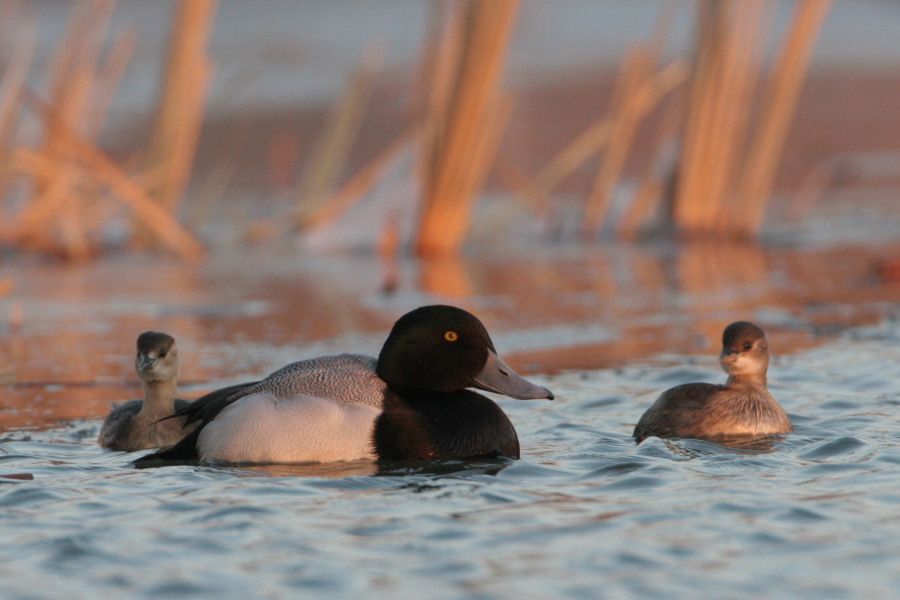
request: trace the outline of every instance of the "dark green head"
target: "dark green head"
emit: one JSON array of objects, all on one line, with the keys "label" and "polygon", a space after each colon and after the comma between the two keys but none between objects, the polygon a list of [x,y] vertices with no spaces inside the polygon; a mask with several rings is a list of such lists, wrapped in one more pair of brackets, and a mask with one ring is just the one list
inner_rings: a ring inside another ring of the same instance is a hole
[{"label": "dark green head", "polygon": [[423,392],[449,392],[475,387],[522,399],[544,398],[552,399],[553,395],[549,390],[532,384],[518,375],[499,358],[486,329],[476,317],[464,310],[452,306],[434,305],[419,308],[408,313],[397,321],[384,344],[378,359],[377,374],[395,390]]}]

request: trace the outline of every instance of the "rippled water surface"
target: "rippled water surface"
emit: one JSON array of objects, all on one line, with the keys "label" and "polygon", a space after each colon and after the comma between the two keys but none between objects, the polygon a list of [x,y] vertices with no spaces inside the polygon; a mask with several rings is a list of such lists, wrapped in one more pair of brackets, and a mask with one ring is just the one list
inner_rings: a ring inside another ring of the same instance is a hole
[{"label": "rippled water surface", "polygon": [[[817,303],[783,299],[779,277],[787,263],[775,257],[756,286],[728,281],[719,287],[660,289],[661,301],[645,298],[628,282],[635,272],[607,279],[619,285],[569,289],[563,302],[575,307],[559,322],[545,326],[502,312],[525,292],[488,292],[475,276],[471,294],[441,296],[420,288],[396,291],[400,300],[381,301],[378,293],[357,297],[359,309],[317,314],[348,325],[313,336],[305,349],[288,348],[281,330],[249,333],[238,324],[279,310],[263,287],[226,295],[218,314],[195,314],[205,300],[184,292],[170,304],[154,296],[126,318],[109,302],[85,310],[85,322],[69,322],[61,302],[43,299],[57,330],[54,334],[26,321],[17,335],[40,342],[71,326],[71,338],[95,340],[46,350],[51,358],[75,347],[101,355],[108,372],[101,377],[63,371],[56,382],[39,382],[37,350],[4,349],[12,374],[5,390],[5,427],[0,430],[0,475],[21,474],[21,478],[0,478],[0,597],[11,598],[156,596],[261,597],[554,597],[695,596],[896,597],[900,584],[900,332],[895,305],[896,284],[879,283],[874,295],[830,296]],[[182,467],[136,471],[129,464],[137,455],[100,451],[95,442],[102,413],[87,397],[127,398],[138,392],[127,386],[133,331],[117,334],[125,322],[142,328],[156,320],[177,336],[185,361],[186,395],[279,365],[287,356],[362,346],[373,353],[396,312],[436,297],[481,309],[500,349],[533,380],[556,391],[557,402],[498,400],[519,431],[524,456],[518,461],[392,465],[377,473],[371,464],[242,468]],[[735,450],[704,442],[649,440],[637,447],[628,437],[635,421],[661,390],[690,380],[722,381],[714,359],[716,329],[741,313],[767,326],[774,354],[769,387],[791,416],[797,432],[767,448]],[[636,312],[588,325],[590,312],[576,307],[624,295]],[[592,368],[562,368],[569,358],[596,351],[602,357]],[[64,404],[67,393],[85,414],[71,420]],[[829,284],[793,280],[792,294],[814,285]],[[751,312],[741,297],[766,298]],[[546,289],[512,282],[540,297]],[[583,268],[561,262],[555,273]],[[661,332],[674,330],[682,340],[676,344]],[[677,320],[673,315],[693,312],[695,319]],[[822,332],[826,319],[840,325]],[[369,311],[365,327],[356,315]]]}]

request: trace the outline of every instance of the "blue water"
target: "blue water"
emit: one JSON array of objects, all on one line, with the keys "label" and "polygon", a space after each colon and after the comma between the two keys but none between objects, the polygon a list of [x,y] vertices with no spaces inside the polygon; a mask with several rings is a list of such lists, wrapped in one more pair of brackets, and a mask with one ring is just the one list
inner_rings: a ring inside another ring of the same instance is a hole
[{"label": "blue water", "polygon": [[377,475],[369,463],[308,467],[234,468],[182,467],[137,471],[128,464],[137,455],[100,451],[95,442],[99,420],[78,420],[44,431],[8,431],[0,436],[0,473],[31,473],[33,481],[0,480],[0,598],[188,597],[579,598],[654,596],[679,597],[898,597],[900,587],[900,323],[889,320],[876,326],[852,329],[817,347],[773,359],[769,388],[795,421],[796,432],[767,449],[728,449],[707,442],[650,440],[636,447],[628,436],[634,423],[660,390],[690,380],[721,381],[713,355],[647,357],[623,368],[575,371],[531,378],[557,392],[557,402],[499,400],[519,430],[523,453],[520,461],[399,465]]}]

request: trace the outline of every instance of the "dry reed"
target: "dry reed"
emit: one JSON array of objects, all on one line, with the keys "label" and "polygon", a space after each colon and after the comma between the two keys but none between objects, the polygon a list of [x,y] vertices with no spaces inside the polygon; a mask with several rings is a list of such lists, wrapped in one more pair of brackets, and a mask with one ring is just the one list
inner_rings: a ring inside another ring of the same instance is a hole
[{"label": "dry reed", "polygon": [[502,92],[500,85],[507,47],[518,9],[518,0],[500,0],[489,2],[470,1],[453,5],[458,9],[440,36],[431,66],[428,105],[422,143],[423,205],[415,247],[420,254],[451,254],[459,251],[468,230],[474,201],[491,165],[511,108],[511,102]]},{"label": "dry reed", "polygon": [[[35,249],[59,254],[71,260],[83,260],[93,255],[102,243],[107,222],[127,208],[135,225],[147,231],[152,239],[184,258],[194,260],[203,255],[203,248],[196,239],[179,224],[172,212],[157,205],[147,192],[92,141],[103,124],[110,101],[130,61],[135,45],[134,31],[127,30],[116,36],[104,51],[115,2],[111,0],[94,0],[74,5],[65,37],[45,69],[50,91],[48,101],[24,85],[32,50],[27,43],[15,52],[11,68],[4,73],[0,94],[0,129],[2,145],[9,153],[5,170],[30,184],[31,197],[16,213],[5,218],[0,231],[0,241],[17,245],[24,249]],[[22,121],[22,108],[30,109],[43,127],[43,140],[37,148],[31,148],[13,136],[11,122]],[[1,190],[9,189],[9,180],[0,177]]]},{"label": "dry reed", "polygon": [[[666,39],[675,4],[669,2],[663,7],[650,43],[633,47],[625,56],[615,83],[609,112],[596,120],[565,147],[530,182],[524,182],[512,165],[504,165],[505,180],[512,181],[512,187],[523,197],[527,206],[546,214],[553,190],[592,157],[602,152],[601,165],[592,191],[586,203],[582,231],[587,236],[593,236],[600,230],[608,215],[612,193],[619,180],[639,125],[653,111],[663,98],[680,86],[687,77],[688,67],[685,61],[677,60],[658,70],[656,66]],[[644,204],[654,204],[646,192],[642,194]]]},{"label": "dry reed", "polygon": [[[4,5],[0,10],[4,11],[0,17],[5,18],[7,22],[11,22],[18,17],[25,21],[18,26],[24,33],[22,42],[15,45],[8,63],[0,76],[0,198],[10,184],[12,174],[10,154],[18,123],[18,106],[21,94],[33,57],[36,40],[36,29],[34,21],[27,17],[19,17],[19,5],[15,3]],[[0,241],[14,237],[4,205],[0,201]]]},{"label": "dry reed", "polygon": [[662,201],[671,195],[673,165],[675,161],[673,143],[680,125],[681,109],[678,103],[673,102],[666,105],[661,124],[657,128],[650,145],[649,155],[651,159],[647,161],[644,171],[639,178],[639,183],[636,193],[616,225],[616,233],[619,238],[627,240],[634,239],[642,227],[646,225],[653,215],[660,212]]},{"label": "dry reed", "polygon": [[212,73],[212,66],[206,49],[216,5],[215,0],[191,0],[180,2],[173,14],[171,35],[163,85],[158,103],[157,114],[149,150],[148,167],[162,171],[158,184],[151,189],[150,193],[168,213],[175,213],[188,183],[205,110],[207,91]]},{"label": "dry reed", "polygon": [[[341,170],[329,167],[345,163],[352,136],[337,133],[357,130],[361,105],[358,99],[371,83],[371,69],[364,69],[353,79],[337,109],[309,172],[328,183],[305,188],[305,200],[296,211],[297,227],[303,231],[317,230],[335,221],[382,179],[397,155],[412,144],[418,148],[417,176],[421,182],[422,204],[419,226],[414,243],[417,253],[441,255],[457,253],[468,230],[472,206],[494,162],[497,149],[511,111],[511,100],[499,89],[506,49],[518,7],[518,0],[501,0],[489,3],[468,1],[455,3],[445,2],[435,3],[427,35],[420,79],[423,92],[413,128],[398,137],[336,192],[330,192]],[[267,220],[255,223],[250,233],[252,238],[263,239],[285,232],[285,225]],[[342,143],[327,143],[329,137],[341,137]],[[392,239],[397,233],[394,227],[387,237]],[[353,124],[336,126],[343,121]],[[396,239],[389,246],[397,247]]]},{"label": "dry reed", "polygon": [[137,221],[154,234],[162,244],[185,259],[196,260],[202,257],[204,252],[201,244],[179,224],[175,217],[157,204],[141,186],[137,184],[107,155],[69,128],[65,124],[50,105],[42,101],[33,93],[26,91],[26,97],[45,120],[51,122],[60,142],[66,146],[69,152],[95,176],[99,182],[109,187],[117,199],[131,209]]},{"label": "dry reed", "polygon": [[773,75],[767,87],[766,102],[758,131],[748,152],[747,165],[738,184],[738,195],[742,208],[740,217],[733,227],[737,232],[748,235],[755,235],[761,227],[765,210],[773,185],[775,173],[793,114],[795,110],[816,37],[830,7],[830,0],[807,0],[796,5],[792,23],[775,66]]},{"label": "dry reed", "polygon": [[350,209],[355,202],[371,190],[381,179],[386,169],[408,144],[414,132],[405,132],[380,153],[353,177],[336,193],[320,205],[317,211],[307,215],[299,224],[301,229],[308,232],[323,228],[336,220]]},{"label": "dry reed", "polygon": [[[523,196],[527,205],[541,212],[545,212],[554,189],[591,158],[600,152],[609,144],[613,126],[612,118],[608,115],[604,115],[585,129],[562,150],[530,181],[521,181],[512,186]],[[671,63],[650,77],[645,77],[631,100],[632,119],[641,120],[655,108],[665,96],[680,86],[687,76],[687,66],[685,61],[678,60]],[[628,69],[629,58],[627,56],[616,85],[619,87]],[[622,153],[626,150],[620,137],[618,153]],[[510,166],[506,166],[506,171],[511,172]],[[623,142],[630,143],[630,137]]]},{"label": "dry reed", "polygon": [[526,198],[529,202],[545,209],[549,202],[550,194],[562,181],[598,152],[609,140],[611,129],[609,119],[605,116],[587,128],[573,140],[552,160],[544,167],[525,190]]},{"label": "dry reed", "polygon": [[649,44],[633,47],[626,55],[612,97],[609,120],[610,124],[609,139],[593,188],[586,202],[582,231],[584,236],[590,238],[598,234],[608,215],[615,187],[621,176],[639,125],[661,95],[649,100],[647,87],[655,82],[654,71],[666,42],[675,7],[674,2],[668,2],[662,7]]},{"label": "dry reed", "polygon": [[699,21],[700,31],[697,64],[693,79],[686,124],[675,214],[676,223],[683,231],[709,231],[717,229],[721,220],[722,196],[729,190],[749,122],[750,94],[754,87],[758,65],[758,36],[763,16],[763,4],[758,1],[738,4],[718,3],[701,3]]},{"label": "dry reed", "polygon": [[612,103],[609,139],[593,189],[587,200],[582,228],[585,236],[590,237],[598,233],[607,215],[615,186],[619,179],[642,116],[639,110],[637,98],[643,81],[650,76],[655,59],[645,48],[638,47],[631,50],[625,60],[621,77],[618,80]]},{"label": "dry reed", "polygon": [[25,33],[23,37],[23,43],[16,44],[13,49],[9,64],[5,66],[0,82],[0,153],[9,147],[15,124],[16,108],[33,57],[36,38],[36,30],[33,21],[28,20],[23,26]]},{"label": "dry reed", "polygon": [[77,6],[65,39],[51,66],[50,101],[54,107],[54,118],[45,120],[46,132],[41,152],[56,167],[45,172],[45,177],[36,180],[35,197],[18,218],[23,235],[22,240],[38,247],[52,247],[58,241],[62,251],[70,260],[85,260],[92,253],[89,235],[89,225],[85,222],[87,197],[80,192],[84,184],[84,173],[69,159],[65,129],[78,123],[86,135],[91,135],[86,118],[90,105],[92,85],[96,77],[102,46],[115,4],[108,0],[95,0]]},{"label": "dry reed", "polygon": [[383,62],[384,46],[370,44],[364,51],[357,69],[348,79],[345,88],[334,106],[316,149],[302,179],[298,203],[288,212],[279,216],[254,220],[246,232],[246,239],[256,242],[262,242],[295,230],[306,233],[326,227],[345,213],[378,183],[393,160],[408,144],[413,134],[405,131],[336,191],[337,185],[349,159],[352,148],[362,124],[366,105],[374,84],[374,79]]},{"label": "dry reed", "polygon": [[815,166],[805,178],[793,198],[786,216],[789,221],[799,222],[806,218],[813,210],[827,188],[835,181],[838,168],[833,160],[829,160]]},{"label": "dry reed", "polygon": [[[752,102],[758,92],[760,39],[767,28],[767,4],[760,1],[730,3],[705,0],[699,4],[697,50],[692,68],[683,60],[656,71],[668,24],[672,17],[673,3],[664,7],[651,42],[627,53],[616,81],[608,113],[589,126],[527,183],[512,165],[504,166],[504,178],[531,206],[546,207],[553,189],[595,154],[602,152],[600,167],[585,206],[582,228],[585,237],[594,238],[609,218],[612,197],[619,183],[639,126],[664,97],[677,88],[691,74],[684,117],[678,118],[677,103],[670,105],[660,129],[654,135],[650,152],[635,194],[614,229],[618,236],[631,239],[654,214],[672,208],[669,216],[680,231],[731,236],[755,235],[759,230],[780,155],[804,77],[812,45],[829,6],[829,0],[803,0],[798,4],[765,92],[766,102],[761,111]],[[682,137],[676,177],[671,169],[673,140]],[[751,130],[751,117],[759,112],[759,127]]]},{"label": "dry reed", "polygon": [[675,225],[683,232],[752,237],[758,233],[773,184],[775,171],[797,101],[814,40],[829,6],[828,0],[804,0],[798,4],[789,30],[771,76],[765,87],[765,103],[755,129],[751,129],[760,58],[758,52],[766,20],[765,4],[759,2],[725,3],[708,1],[700,3],[698,53],[689,99],[674,214]]},{"label": "dry reed", "polygon": [[383,62],[384,50],[383,45],[369,45],[365,50],[356,71],[350,78],[335,106],[320,141],[318,148],[309,164],[303,179],[303,184],[297,209],[297,226],[301,228],[326,206],[347,164],[350,152],[360,129],[375,77]]},{"label": "dry reed", "polygon": [[458,256],[452,255],[441,255],[428,257],[421,261],[418,284],[423,291],[439,297],[453,299],[459,301],[474,296],[474,287],[466,266]]}]

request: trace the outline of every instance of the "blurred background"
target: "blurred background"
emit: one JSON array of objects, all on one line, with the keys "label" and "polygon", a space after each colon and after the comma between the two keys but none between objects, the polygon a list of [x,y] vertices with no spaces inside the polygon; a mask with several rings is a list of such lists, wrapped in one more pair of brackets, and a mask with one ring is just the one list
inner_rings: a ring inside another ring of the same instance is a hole
[{"label": "blurred background", "polygon": [[[330,597],[438,598],[757,597],[897,598],[900,585],[897,506],[900,451],[900,0],[751,0],[0,0],[0,598],[69,597]],[[496,399],[520,433],[522,460],[403,465],[376,478],[371,463],[133,470],[131,454],[103,451],[95,442],[112,404],[144,395],[134,370],[136,337],[145,330],[165,331],[177,339],[182,399],[261,377],[293,361],[342,352],[377,355],[395,319],[415,307],[437,303],[460,305],[482,319],[499,354],[515,369],[558,395],[555,403]],[[717,360],[725,325],[747,319],[765,328],[770,349],[769,388],[791,417],[797,431],[761,454],[696,440],[632,442],[634,423],[663,389],[690,381],[724,382]]]},{"label": "blurred background", "polygon": [[261,372],[302,356],[356,346],[375,352],[386,329],[403,310],[428,302],[453,302],[477,311],[510,347],[514,366],[531,371],[602,367],[665,352],[707,352],[729,319],[753,317],[782,335],[776,351],[789,352],[844,328],[895,317],[900,275],[900,110],[900,3],[885,0],[780,2],[509,0],[493,2],[392,0],[372,2],[194,0],[181,2],[20,0],[0,3],[0,305],[3,335],[0,375],[25,406],[35,397],[54,399],[60,381],[67,396],[84,395],[71,416],[98,414],[131,383],[130,357],[135,336],[145,328],[169,330],[183,346],[187,382]]},{"label": "blurred background", "polygon": [[[0,101],[2,220],[0,239],[6,251],[39,252],[79,261],[113,250],[157,248],[193,261],[207,249],[291,237],[309,248],[457,253],[467,244],[630,239],[674,231],[694,236],[753,237],[794,226],[797,235],[815,235],[806,221],[834,208],[829,201],[839,188],[842,205],[892,213],[891,190],[900,180],[900,127],[898,78],[900,6],[895,2],[657,2],[340,2],[152,2],[98,0],[78,2],[4,2],[2,9],[2,95]],[[827,240],[850,222],[825,226]]]}]

